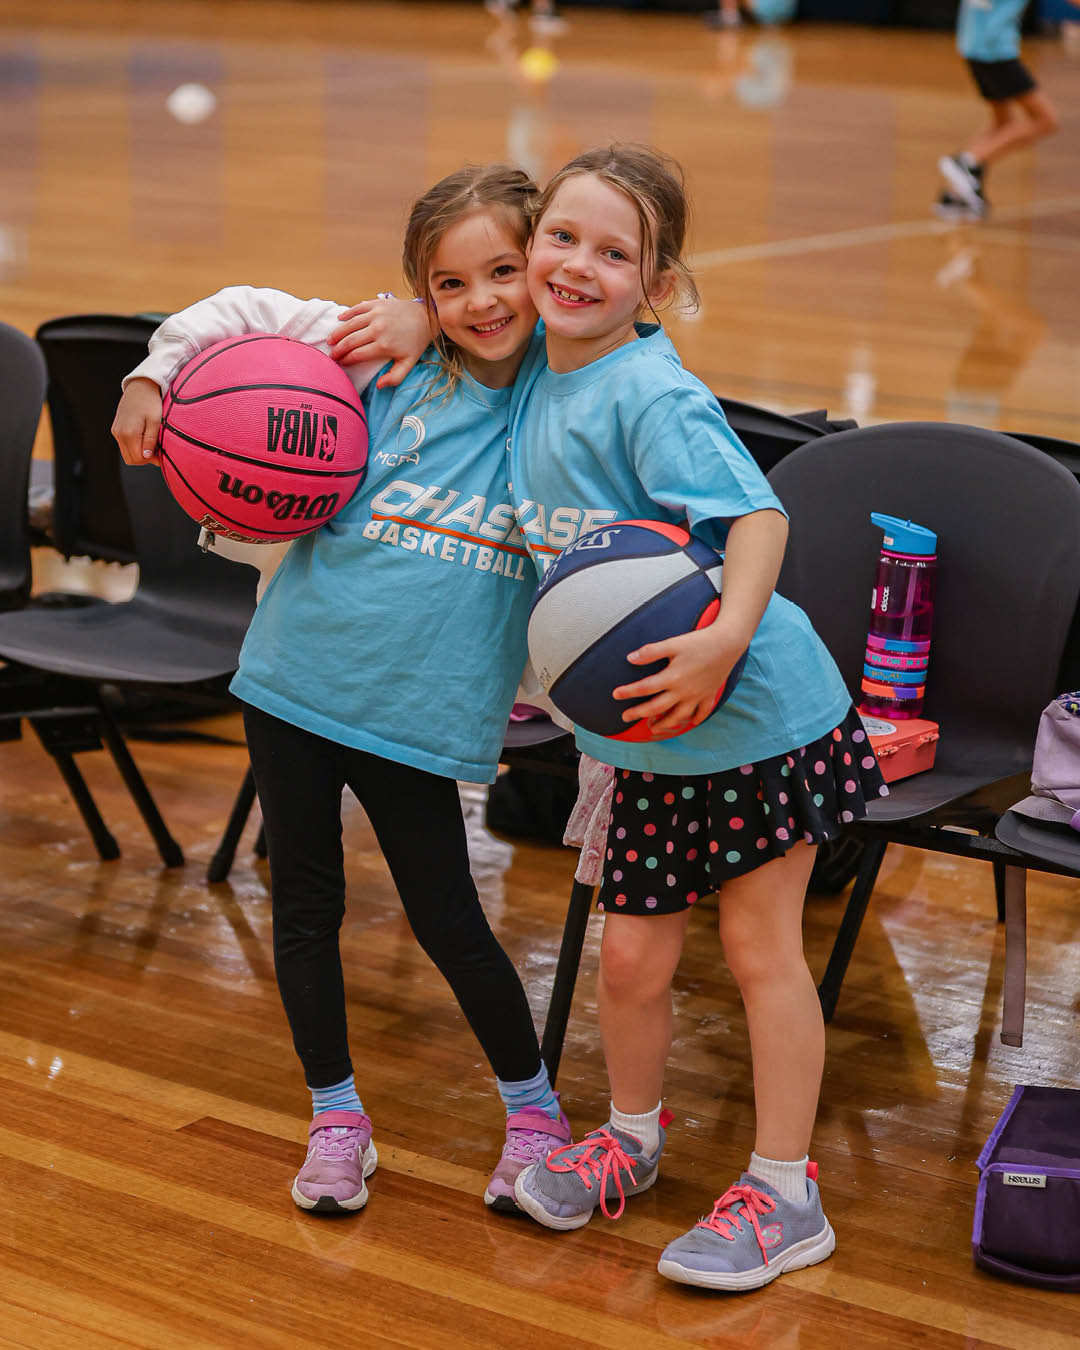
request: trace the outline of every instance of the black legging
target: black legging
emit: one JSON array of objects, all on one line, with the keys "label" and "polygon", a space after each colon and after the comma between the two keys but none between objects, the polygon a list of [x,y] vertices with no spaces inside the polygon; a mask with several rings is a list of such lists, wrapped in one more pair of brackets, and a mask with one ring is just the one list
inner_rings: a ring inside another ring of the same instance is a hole
[{"label": "black legging", "polygon": [[540,1053],[528,1003],[518,975],[487,923],[471,875],[460,801],[455,781],[327,740],[245,704],[243,721],[266,831],[272,887],[274,961],[279,989],[308,1085],[315,1089],[340,1082],[353,1072],[348,1049],[345,1000],[338,935],[345,909],[345,880],[342,841],[341,794],[347,784],[367,812],[416,938],[450,985],[495,1074],[505,1081],[525,1081],[540,1071]]}]

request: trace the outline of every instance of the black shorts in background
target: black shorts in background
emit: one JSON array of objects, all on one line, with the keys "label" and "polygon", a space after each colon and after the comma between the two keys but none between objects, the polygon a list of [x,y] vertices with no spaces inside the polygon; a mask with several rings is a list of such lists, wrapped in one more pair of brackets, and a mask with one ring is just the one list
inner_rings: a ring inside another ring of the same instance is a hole
[{"label": "black shorts in background", "polygon": [[1018,98],[1034,90],[1038,86],[1031,73],[1021,60],[1015,59],[992,62],[986,62],[968,59],[968,64],[980,93],[986,101],[997,102]]}]

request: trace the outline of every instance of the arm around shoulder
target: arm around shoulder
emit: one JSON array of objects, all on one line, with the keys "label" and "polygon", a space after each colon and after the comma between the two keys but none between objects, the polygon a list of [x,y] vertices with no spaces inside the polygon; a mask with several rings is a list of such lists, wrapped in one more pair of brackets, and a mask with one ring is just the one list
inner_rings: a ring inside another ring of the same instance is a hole
[{"label": "arm around shoulder", "polygon": [[[127,464],[156,462],[155,446],[161,419],[161,400],[179,370],[192,358],[218,341],[250,333],[273,333],[318,345],[328,352],[325,339],[336,323],[340,307],[333,301],[301,300],[283,291],[232,285],[170,316],[150,335],[148,356],[122,380],[123,394],[111,429]],[[354,382],[363,387],[354,374]]]},{"label": "arm around shoulder", "polygon": [[167,318],[149,339],[149,356],[124,379],[124,388],[131,380],[139,378],[153,380],[164,394],[181,367],[191,358],[217,342],[250,333],[269,333],[291,338],[319,347],[329,355],[328,337],[335,327],[341,306],[335,302],[317,299],[302,300],[288,293],[269,288],[231,286],[193,304]]}]

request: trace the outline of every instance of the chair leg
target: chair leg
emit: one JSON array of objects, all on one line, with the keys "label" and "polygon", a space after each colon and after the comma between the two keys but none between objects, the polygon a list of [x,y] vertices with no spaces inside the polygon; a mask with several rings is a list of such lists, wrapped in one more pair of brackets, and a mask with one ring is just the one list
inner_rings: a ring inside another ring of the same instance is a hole
[{"label": "chair leg", "polygon": [[825,1022],[830,1022],[834,1014],[841,986],[887,846],[888,842],[869,837],[846,909],[839,928],[823,979],[817,988]]},{"label": "chair leg", "polygon": [[169,832],[152,796],[128,749],[121,732],[108,708],[102,703],[99,710],[102,718],[102,734],[117,767],[156,844],[164,865],[168,867],[183,866],[184,859],[181,849]]},{"label": "chair leg", "polygon": [[265,822],[260,827],[260,828],[255,844],[254,850],[257,857],[264,860],[268,855],[268,850],[265,829]]},{"label": "chair leg", "polygon": [[226,880],[234,860],[236,848],[255,799],[256,791],[252,769],[249,765],[235,801],[226,827],[218,847],[208,867],[207,876],[208,883],[217,883]]},{"label": "chair leg", "polygon": [[593,897],[593,888],[575,879],[570,897],[558,961],[541,1044],[541,1056],[547,1068],[551,1084],[555,1083],[573,996],[580,959]]},{"label": "chair leg", "polygon": [[115,838],[107,828],[72,753],[52,745],[35,718],[29,718],[30,723],[47,751],[53,758],[92,838],[101,860],[111,861],[120,857],[120,850]]},{"label": "chair leg", "polygon": [[1006,879],[1007,867],[1004,861],[995,859],[992,863],[997,913],[997,920],[1000,924],[1006,921]]},{"label": "chair leg", "polygon": [[1026,985],[1026,869],[1020,866],[1004,865],[1005,925],[1005,967],[1001,1043],[1011,1046],[1023,1046]]}]

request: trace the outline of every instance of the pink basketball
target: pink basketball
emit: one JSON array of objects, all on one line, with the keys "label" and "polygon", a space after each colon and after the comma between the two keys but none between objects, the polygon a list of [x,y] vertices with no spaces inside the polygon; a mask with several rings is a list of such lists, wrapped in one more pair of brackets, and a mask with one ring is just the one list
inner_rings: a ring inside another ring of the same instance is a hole
[{"label": "pink basketball", "polygon": [[342,508],[364,480],[369,432],[360,398],[344,370],[328,356],[308,344],[275,335],[251,334],[218,342],[195,357],[178,372],[164,400],[159,445],[163,472],[170,490],[186,512],[212,532],[252,542],[283,542],[312,532]]}]

